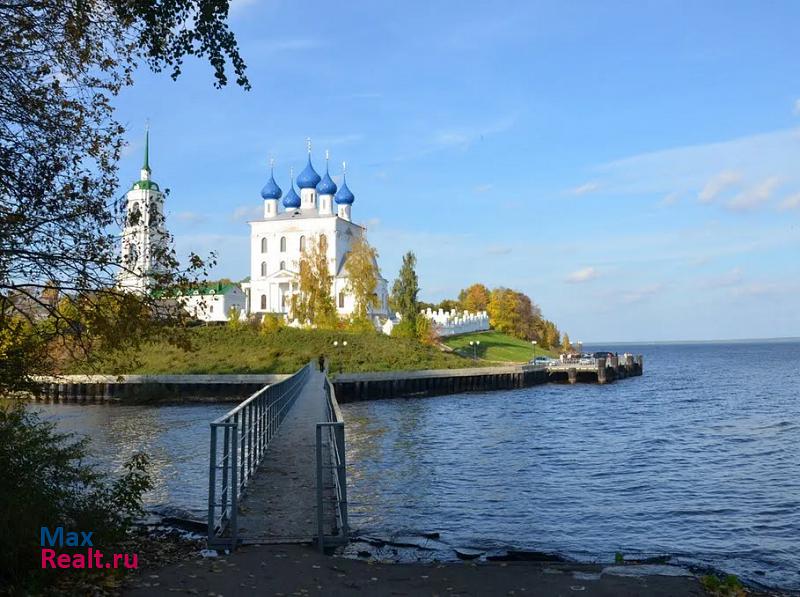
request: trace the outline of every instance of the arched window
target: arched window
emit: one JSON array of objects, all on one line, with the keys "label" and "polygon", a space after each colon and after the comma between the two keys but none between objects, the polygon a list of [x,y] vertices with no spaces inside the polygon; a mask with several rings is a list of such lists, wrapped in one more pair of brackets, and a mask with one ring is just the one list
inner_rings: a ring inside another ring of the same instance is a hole
[{"label": "arched window", "polygon": [[285,261],[281,261],[280,264],[280,270],[285,270],[286,268],[286,263]]},{"label": "arched window", "polygon": [[128,262],[132,265],[136,265],[138,261],[139,257],[138,247],[135,242],[130,243]]},{"label": "arched window", "polygon": [[140,206],[139,202],[136,202],[131,205],[129,212],[129,225],[137,225],[142,224],[142,218]]},{"label": "arched window", "polygon": [[305,236],[301,236],[299,242],[299,248],[301,252],[305,250],[306,243],[305,240]]},{"label": "arched window", "polygon": [[267,238],[262,238],[261,241],[261,252],[263,253],[267,253]]},{"label": "arched window", "polygon": [[281,237],[280,242],[280,252],[286,252],[286,237]]},{"label": "arched window", "polygon": [[262,277],[266,277],[267,275],[267,264],[266,262],[262,262],[261,265],[261,275]]},{"label": "arched window", "polygon": [[344,292],[340,292],[338,296],[338,304],[339,308],[344,308],[345,304],[345,296]]},{"label": "arched window", "polygon": [[266,310],[267,306],[267,296],[265,295],[261,295],[260,303],[261,307],[261,310]]},{"label": "arched window", "polygon": [[327,240],[327,238],[325,234],[320,234],[319,241],[319,247],[322,252],[327,252],[328,245]]}]

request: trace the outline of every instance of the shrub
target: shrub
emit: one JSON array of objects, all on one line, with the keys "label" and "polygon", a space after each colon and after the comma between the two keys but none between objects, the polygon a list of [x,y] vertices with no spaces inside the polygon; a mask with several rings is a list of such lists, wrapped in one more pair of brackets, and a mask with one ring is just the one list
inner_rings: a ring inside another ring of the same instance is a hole
[{"label": "shrub", "polygon": [[432,345],[436,344],[438,340],[438,337],[430,319],[421,316],[417,318],[416,325],[416,338],[421,342],[425,344]]},{"label": "shrub", "polygon": [[92,531],[94,546],[108,546],[124,537],[136,516],[142,514],[141,497],[153,485],[146,471],[147,459],[143,454],[135,454],[125,466],[125,473],[113,482],[86,462],[88,440],[55,432],[53,424],[42,421],[38,416],[17,403],[0,407],[0,467],[5,479],[0,485],[0,584],[22,593],[38,592],[42,586],[53,580],[48,571],[40,569],[40,528],[62,526],[68,531]]},{"label": "shrub", "polygon": [[283,317],[275,314],[265,314],[262,319],[260,329],[261,335],[270,335],[279,332],[284,325]]},{"label": "shrub", "polygon": [[246,322],[241,320],[239,310],[235,307],[231,307],[228,312],[227,323],[228,327],[233,330],[240,330],[246,328]]},{"label": "shrub", "polygon": [[707,575],[700,578],[701,582],[707,593],[715,597],[744,597],[747,593],[738,577],[729,573],[722,579],[715,575]]}]

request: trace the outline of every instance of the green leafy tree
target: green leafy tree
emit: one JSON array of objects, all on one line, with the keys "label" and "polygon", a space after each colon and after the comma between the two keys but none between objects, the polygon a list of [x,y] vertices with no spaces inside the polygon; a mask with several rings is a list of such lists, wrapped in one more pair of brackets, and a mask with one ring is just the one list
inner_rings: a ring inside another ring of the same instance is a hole
[{"label": "green leafy tree", "polygon": [[376,292],[379,274],[377,262],[378,253],[368,242],[363,235],[356,237],[353,241],[345,263],[345,271],[348,278],[347,287],[349,292],[353,294],[355,303],[354,320],[368,320],[368,311],[378,306],[379,302]]},{"label": "green leafy tree", "polygon": [[401,336],[412,337],[417,337],[417,322],[419,307],[417,298],[419,292],[418,277],[415,270],[416,258],[413,252],[409,251],[403,257],[402,265],[397,278],[393,283],[391,295],[391,304],[401,317],[401,321],[394,329],[393,333]]},{"label": "green leafy tree", "polygon": [[441,309],[445,311],[457,311],[461,310],[461,306],[459,301],[454,300],[450,299],[444,299],[434,307],[437,309]]},{"label": "green leafy tree", "polygon": [[0,586],[14,589],[11,594],[41,594],[43,585],[59,579],[47,576],[40,566],[39,528],[63,525],[69,530],[93,530],[95,545],[113,546],[115,542],[123,538],[137,516],[142,514],[142,495],[153,486],[146,470],[148,459],[142,454],[135,455],[127,462],[123,476],[111,481],[86,462],[88,455],[88,439],[79,440],[70,435],[57,433],[52,423],[43,422],[36,413],[19,404],[12,403],[0,406],[0,469],[9,481],[0,485]]},{"label": "green leafy tree", "polygon": [[[169,70],[173,79],[179,76],[186,55],[208,59],[217,87],[226,85],[231,67],[237,84],[250,88],[235,39],[227,24],[229,0],[107,0],[99,3],[80,0],[14,0],[0,3],[0,231],[0,337],[4,328],[17,337],[16,315],[34,322],[49,319],[51,323],[22,330],[37,336],[37,340],[12,340],[17,356],[22,346],[39,345],[66,333],[71,344],[80,343],[86,330],[86,319],[92,320],[94,333],[109,332],[112,339],[124,338],[123,331],[131,328],[121,308],[126,304],[115,288],[115,275],[127,266],[119,254],[116,233],[125,216],[117,179],[117,167],[125,130],[114,118],[113,98],[132,82],[137,65],[145,64],[155,71]],[[159,264],[154,282],[158,288],[190,285],[205,269],[204,259],[192,254],[182,267],[169,250],[152,256]],[[54,366],[49,357],[19,359],[13,369],[3,367],[0,391],[25,388],[31,374],[46,371]],[[53,293],[72,296],[75,318],[67,318],[52,299]],[[139,299],[152,313],[161,303],[154,296]],[[159,320],[168,325],[174,323],[175,310]],[[107,317],[100,308],[116,304]]]},{"label": "green leafy tree", "polygon": [[308,240],[299,262],[299,292],[292,297],[292,316],[302,322],[309,322],[313,325],[321,328],[330,329],[336,327],[338,320],[334,300],[332,296],[333,276],[329,269],[327,255],[328,247],[326,235],[318,235]]}]

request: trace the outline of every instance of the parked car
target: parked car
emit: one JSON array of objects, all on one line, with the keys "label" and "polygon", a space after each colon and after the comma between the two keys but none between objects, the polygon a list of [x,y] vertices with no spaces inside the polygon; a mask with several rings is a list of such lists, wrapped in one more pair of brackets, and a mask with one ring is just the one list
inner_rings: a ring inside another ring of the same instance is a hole
[{"label": "parked car", "polygon": [[604,358],[606,359],[610,358],[614,356],[614,353],[606,351],[593,352],[592,357],[596,359],[600,358]]},{"label": "parked car", "polygon": [[538,365],[547,365],[551,363],[552,359],[546,356],[538,356],[534,358],[534,359],[530,361],[531,364]]}]

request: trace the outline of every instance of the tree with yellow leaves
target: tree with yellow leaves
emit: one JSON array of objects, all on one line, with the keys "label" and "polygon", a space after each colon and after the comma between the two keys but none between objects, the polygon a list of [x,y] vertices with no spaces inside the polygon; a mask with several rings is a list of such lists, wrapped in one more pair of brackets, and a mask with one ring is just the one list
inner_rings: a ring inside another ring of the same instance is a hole
[{"label": "tree with yellow leaves", "polygon": [[377,263],[378,253],[368,242],[363,235],[355,238],[345,261],[345,271],[348,277],[347,290],[354,296],[355,308],[353,316],[354,321],[367,322],[369,309],[378,307],[379,302],[376,292],[379,274]]},{"label": "tree with yellow leaves", "polygon": [[327,258],[328,244],[325,235],[318,235],[308,240],[300,258],[299,267],[299,292],[292,297],[291,306],[292,316],[302,322],[309,322],[317,327],[324,328],[334,328],[338,321],[334,300],[331,293],[333,282],[333,275],[329,270]]}]

